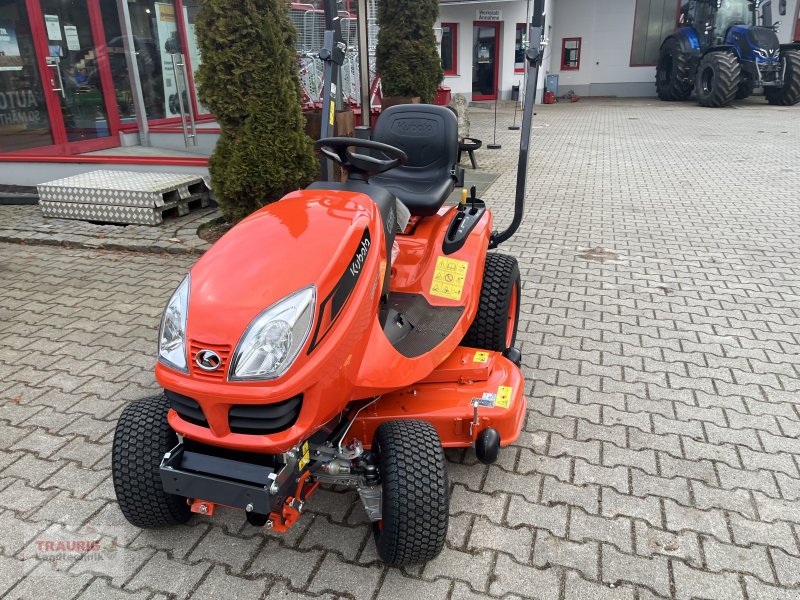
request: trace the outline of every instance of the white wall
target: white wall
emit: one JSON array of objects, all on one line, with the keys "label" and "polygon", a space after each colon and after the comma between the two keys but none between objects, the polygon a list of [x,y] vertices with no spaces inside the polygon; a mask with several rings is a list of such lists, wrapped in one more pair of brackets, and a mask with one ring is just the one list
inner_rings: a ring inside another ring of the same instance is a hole
[{"label": "white wall", "polygon": [[[556,0],[554,8],[552,37],[551,72],[559,74],[559,95],[573,89],[578,95],[655,95],[655,67],[631,67],[630,63],[636,0]],[[582,37],[580,69],[576,71],[560,71],[562,40],[571,37]]]},{"label": "white wall", "polygon": [[476,12],[479,8],[501,10],[503,19],[500,32],[500,47],[498,85],[502,98],[509,98],[513,85],[521,84],[524,75],[514,73],[514,52],[516,24],[526,22],[527,0],[517,0],[504,2],[484,2],[456,5],[440,5],[440,18],[437,22],[436,27],[442,22],[458,23],[458,75],[445,77],[443,85],[450,87],[453,93],[461,93],[471,100],[472,86],[473,23],[477,18]]},{"label": "white wall", "polygon": [[[796,27],[796,20],[799,16],[798,11],[800,0],[788,0],[787,5],[787,14],[784,16],[779,16],[777,8],[773,8],[774,18],[781,22],[779,34],[779,38],[782,43],[787,43],[791,41]],[[776,7],[779,0],[774,0],[773,3]]]}]

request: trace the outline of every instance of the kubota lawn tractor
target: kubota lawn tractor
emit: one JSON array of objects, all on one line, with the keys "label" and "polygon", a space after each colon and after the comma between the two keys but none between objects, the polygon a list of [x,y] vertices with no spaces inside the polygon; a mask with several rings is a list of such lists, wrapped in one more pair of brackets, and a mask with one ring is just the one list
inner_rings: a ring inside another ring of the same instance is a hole
[{"label": "kubota lawn tractor", "polygon": [[[528,73],[513,224],[502,232],[492,231],[492,214],[474,193],[456,206],[443,206],[454,188],[458,147],[456,116],[445,107],[401,104],[382,112],[371,140],[326,137],[315,145],[325,158],[344,167],[346,182],[318,182],[254,213],[228,232],[193,267],[169,300],[161,322],[156,376],[164,395],[129,403],[118,420],[113,447],[113,479],[120,508],[127,519],[141,528],[183,524],[195,513],[211,515],[219,505],[243,510],[249,523],[282,532],[294,524],[320,482],[356,488],[373,527],[380,558],[394,566],[427,561],[443,549],[448,523],[449,488],[443,448],[474,447],[480,461],[488,463],[520,434],[526,411],[520,352],[514,347],[521,301],[520,273],[514,257],[487,252],[513,236],[522,219],[528,151],[543,31],[542,1],[537,0],[527,53]],[[333,123],[330,110],[343,53],[335,0],[326,0],[327,31],[321,57],[327,62],[323,123]]]}]

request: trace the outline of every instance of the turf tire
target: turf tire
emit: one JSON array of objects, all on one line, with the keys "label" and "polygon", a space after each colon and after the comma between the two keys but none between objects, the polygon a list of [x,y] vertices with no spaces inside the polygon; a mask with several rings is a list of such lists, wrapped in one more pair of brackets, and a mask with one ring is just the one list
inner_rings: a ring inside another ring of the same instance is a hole
[{"label": "turf tire", "polygon": [[741,67],[736,58],[732,53],[725,51],[717,51],[706,54],[701,60],[697,72],[695,84],[695,91],[698,101],[701,106],[717,108],[729,105],[735,98],[741,82]]},{"label": "turf tire", "polygon": [[112,474],[115,491],[121,512],[130,523],[141,528],[155,528],[183,524],[192,516],[186,498],[164,493],[159,473],[160,463],[165,453],[175,447],[178,442],[176,434],[169,426],[167,420],[168,404],[164,395],[132,401],[124,409],[118,421],[114,436],[112,454]]},{"label": "turf tire", "polygon": [[663,101],[684,101],[691,95],[692,85],[688,82],[689,76],[688,56],[683,52],[679,41],[674,38],[668,38],[661,47],[656,72],[656,85],[658,97]]},{"label": "turf tire", "polygon": [[800,102],[800,50],[784,50],[782,53],[782,61],[786,66],[786,80],[782,88],[766,87],[765,94],[768,104],[784,106],[791,106]]},{"label": "turf tire", "polygon": [[449,490],[445,458],[438,434],[430,423],[419,420],[396,420],[382,423],[375,432],[372,449],[377,454],[382,482],[382,522],[373,524],[374,536],[378,554],[384,562],[395,567],[428,562],[438,556],[444,547],[449,521]]},{"label": "turf tire", "polygon": [[[514,257],[493,253],[487,255],[479,304],[477,314],[461,345],[493,351],[502,352],[515,343],[517,332],[521,294],[521,279],[517,261]],[[514,330],[509,345],[508,343],[509,312],[514,298],[516,301],[513,325]]]}]

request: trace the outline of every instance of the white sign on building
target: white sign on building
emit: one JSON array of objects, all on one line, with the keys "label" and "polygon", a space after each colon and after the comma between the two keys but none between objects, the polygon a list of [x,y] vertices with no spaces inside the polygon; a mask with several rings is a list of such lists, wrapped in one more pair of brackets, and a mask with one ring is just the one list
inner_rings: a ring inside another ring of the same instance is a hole
[{"label": "white sign on building", "polygon": [[476,20],[481,21],[502,21],[502,10],[490,9],[478,9],[476,12]]}]

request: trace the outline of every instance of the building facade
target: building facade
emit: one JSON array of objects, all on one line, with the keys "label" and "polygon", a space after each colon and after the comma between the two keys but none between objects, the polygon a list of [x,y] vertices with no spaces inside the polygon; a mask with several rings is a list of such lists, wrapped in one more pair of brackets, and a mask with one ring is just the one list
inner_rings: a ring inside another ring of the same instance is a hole
[{"label": "building facade", "polygon": [[[195,20],[201,0],[0,0],[0,183],[27,182],[71,174],[66,165],[117,164],[125,168],[204,169],[220,133],[213,117],[198,98],[193,77],[201,61],[195,37]],[[681,0],[546,0],[548,42],[540,75],[540,94],[547,74],[559,75],[559,95],[571,91],[584,96],[654,96],[655,61],[662,38],[675,26]],[[439,32],[446,86],[472,100],[508,99],[524,85],[524,51],[533,0],[440,0]],[[298,30],[298,68],[305,105],[317,106],[323,77],[317,54],[323,36],[324,20],[318,0],[290,3],[290,15]],[[340,0],[340,14],[348,50],[340,86],[349,101],[359,98],[356,0]],[[781,42],[800,38],[799,0],[789,0],[780,33]],[[376,41],[375,0],[367,0],[371,59]]]},{"label": "building facade", "polygon": [[[544,56],[541,78],[551,73],[558,75],[560,95],[571,91],[581,96],[655,96],[655,65],[661,43],[666,35],[676,27],[680,12],[681,0],[546,0],[546,25],[548,44]],[[441,0],[441,16],[438,25],[442,31],[442,53],[446,85],[473,100],[493,100],[497,95],[506,100],[523,80],[522,48],[531,2],[527,0],[498,0],[490,2],[471,0]],[[787,0],[787,16],[781,16],[780,41],[785,42],[800,38],[799,0]]]}]

